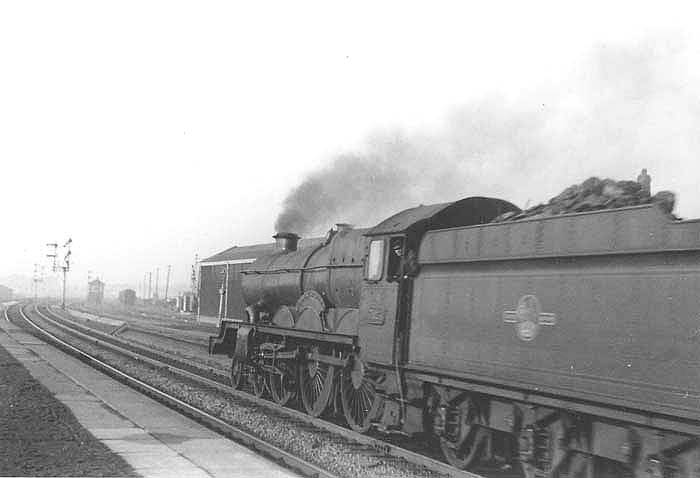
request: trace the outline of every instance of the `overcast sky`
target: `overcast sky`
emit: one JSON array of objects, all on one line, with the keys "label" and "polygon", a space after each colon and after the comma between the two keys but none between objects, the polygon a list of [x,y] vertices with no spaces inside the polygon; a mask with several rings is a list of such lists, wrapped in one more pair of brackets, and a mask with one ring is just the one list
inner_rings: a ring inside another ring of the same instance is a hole
[{"label": "overcast sky", "polygon": [[[73,238],[74,282],[85,282],[89,269],[109,282],[137,283],[146,271],[172,264],[175,281],[186,281],[195,253],[205,257],[233,245],[269,241],[286,195],[309,175],[329,165],[337,154],[369,150],[375,136],[399,134],[411,145],[428,143],[438,149],[483,135],[496,139],[475,151],[461,145],[470,185],[463,195],[496,194],[520,204],[542,202],[569,185],[594,175],[633,179],[643,166],[650,170],[653,188],[676,191],[680,215],[700,216],[697,187],[700,132],[698,90],[700,51],[696,12],[686,5],[663,1],[663,9],[646,8],[641,2],[358,2],[188,2],[2,1],[0,5],[0,201],[3,220],[0,275],[31,274],[34,262],[45,262],[45,243]],[[426,193],[426,201],[459,199],[441,196],[437,187]],[[514,157],[537,156],[542,155],[524,167]],[[427,153],[422,167],[429,169],[437,156]],[[524,142],[507,140],[513,134],[526,136]]]}]

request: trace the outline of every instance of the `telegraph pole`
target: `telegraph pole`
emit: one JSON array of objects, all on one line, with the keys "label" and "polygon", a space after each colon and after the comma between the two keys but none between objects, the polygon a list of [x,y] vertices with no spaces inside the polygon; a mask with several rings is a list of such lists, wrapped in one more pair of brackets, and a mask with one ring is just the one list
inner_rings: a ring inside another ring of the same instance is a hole
[{"label": "telegraph pole", "polygon": [[152,298],[151,297],[151,293],[152,289],[151,290],[152,278],[152,273],[150,272],[148,272],[148,299]]},{"label": "telegraph pole", "polygon": [[159,268],[156,268],[155,288],[154,299],[157,300],[159,299]]},{"label": "telegraph pole", "polygon": [[45,245],[49,248],[49,252],[50,253],[46,254],[46,257],[50,258],[52,262],[52,272],[55,274],[58,270],[57,261],[56,263],[58,243],[48,243]]},{"label": "telegraph pole", "polygon": [[43,281],[43,275],[42,273],[40,277],[39,266],[39,264],[34,264],[33,287],[34,297],[34,301],[37,302],[38,298],[38,283]]},{"label": "telegraph pole", "polygon": [[191,271],[191,289],[193,294],[197,295],[198,291],[198,285],[196,268],[198,265],[199,259],[198,261],[198,256],[199,255],[195,254],[195,262],[192,266]]},{"label": "telegraph pole", "polygon": [[168,297],[169,281],[171,269],[171,265],[168,265],[167,271],[166,282],[165,291],[165,295],[164,300],[167,302]]},{"label": "telegraph pole", "polygon": [[63,247],[68,250],[67,251],[64,257],[64,262],[61,268],[63,272],[63,282],[62,305],[62,309],[65,310],[66,295],[66,291],[67,273],[70,269],[70,263],[71,249],[72,239],[69,238]]},{"label": "telegraph pole", "polygon": [[35,303],[37,300],[37,276],[38,264],[34,263],[34,268],[32,280],[32,291],[34,298]]},{"label": "telegraph pole", "polygon": [[[195,261],[192,266],[191,277],[192,301],[196,301],[196,314],[199,319],[200,313],[201,304],[199,296],[199,282],[200,278],[201,268],[199,268],[199,263],[198,254],[195,254]],[[191,310],[194,312],[195,303],[193,302],[191,305]]]}]

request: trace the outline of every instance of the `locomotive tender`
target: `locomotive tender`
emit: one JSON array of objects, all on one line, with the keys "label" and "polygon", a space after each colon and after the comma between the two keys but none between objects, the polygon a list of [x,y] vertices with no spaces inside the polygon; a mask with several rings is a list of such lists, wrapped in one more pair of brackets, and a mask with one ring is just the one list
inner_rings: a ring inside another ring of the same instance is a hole
[{"label": "locomotive tender", "polygon": [[279,233],[280,250],[256,260],[242,275],[241,283],[247,307],[245,317],[221,321],[219,336],[210,338],[210,353],[232,356],[232,385],[250,385],[257,396],[267,392],[282,405],[298,394],[306,411],[314,416],[341,410],[351,428],[365,433],[370,427],[412,435],[436,437],[449,463],[465,470],[493,452],[520,466],[525,476],[700,476],[700,220],[675,221],[654,204],[497,223],[490,222],[499,215],[519,208],[501,199],[473,197],[451,203],[421,206],[403,211],[367,230],[340,226],[322,245],[297,249],[295,234]]}]

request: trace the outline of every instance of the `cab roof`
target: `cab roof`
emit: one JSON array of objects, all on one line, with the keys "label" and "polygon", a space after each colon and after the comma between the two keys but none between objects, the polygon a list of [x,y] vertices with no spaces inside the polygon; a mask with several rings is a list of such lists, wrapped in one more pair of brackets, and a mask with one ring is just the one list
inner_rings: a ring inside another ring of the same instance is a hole
[{"label": "cab roof", "polygon": [[422,233],[428,230],[474,225],[488,223],[501,214],[512,211],[519,212],[519,208],[511,203],[502,199],[483,197],[469,197],[458,201],[428,205],[422,205],[402,211],[386,219],[365,232],[364,236],[370,236],[413,232]]}]

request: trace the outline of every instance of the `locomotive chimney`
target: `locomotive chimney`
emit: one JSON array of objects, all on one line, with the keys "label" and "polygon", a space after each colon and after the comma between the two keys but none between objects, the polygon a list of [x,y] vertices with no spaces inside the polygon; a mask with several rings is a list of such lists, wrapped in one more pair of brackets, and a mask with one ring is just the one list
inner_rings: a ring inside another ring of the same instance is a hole
[{"label": "locomotive chimney", "polygon": [[276,240],[277,246],[285,252],[296,251],[297,247],[298,241],[300,237],[296,234],[288,232],[279,232],[272,237]]}]

